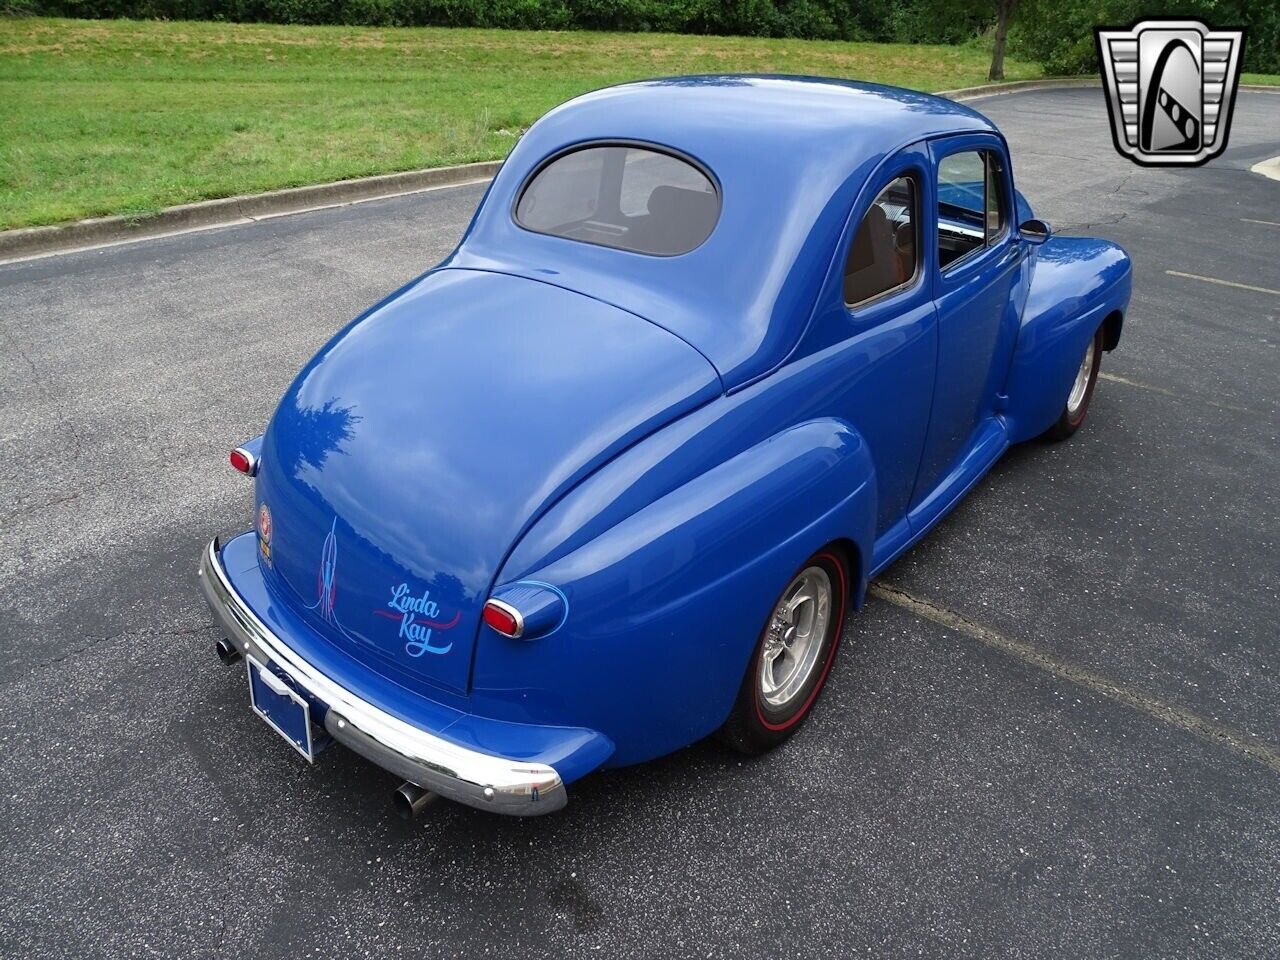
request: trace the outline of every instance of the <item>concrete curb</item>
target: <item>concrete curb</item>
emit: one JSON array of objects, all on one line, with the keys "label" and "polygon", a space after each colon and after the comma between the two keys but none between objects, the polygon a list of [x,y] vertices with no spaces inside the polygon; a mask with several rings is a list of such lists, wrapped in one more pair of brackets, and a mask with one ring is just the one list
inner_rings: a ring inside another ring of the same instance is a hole
[{"label": "concrete curb", "polygon": [[[964,101],[991,96],[1035,90],[1049,90],[1067,88],[1099,88],[1101,84],[1100,77],[1092,76],[1054,78],[991,84],[940,92],[935,95],[958,101]],[[1241,91],[1263,93],[1280,94],[1280,86],[1242,83],[1237,87]]]},{"label": "concrete curb", "polygon": [[938,92],[937,96],[959,101],[964,101],[998,95],[1037,90],[1050,90],[1067,88],[1100,87],[1101,82],[1098,76],[1085,76],[1083,77],[1067,77],[995,83]]},{"label": "concrete curb", "polygon": [[[0,263],[248,222],[261,219],[412,193],[428,189],[491,179],[501,164],[495,161],[410,171],[174,206],[144,217],[111,216],[48,226],[0,231]],[[1089,76],[995,83],[940,92],[936,95],[960,102],[1026,91],[1101,86],[1099,77]],[[1242,83],[1240,90],[1280,94],[1280,87]]]},{"label": "concrete curb", "polygon": [[232,197],[175,206],[144,217],[110,216],[48,226],[0,231],[0,262],[132,241],[214,227],[251,222],[265,218],[411,193],[433,188],[491,179],[501,164],[497,161],[426,169]]}]

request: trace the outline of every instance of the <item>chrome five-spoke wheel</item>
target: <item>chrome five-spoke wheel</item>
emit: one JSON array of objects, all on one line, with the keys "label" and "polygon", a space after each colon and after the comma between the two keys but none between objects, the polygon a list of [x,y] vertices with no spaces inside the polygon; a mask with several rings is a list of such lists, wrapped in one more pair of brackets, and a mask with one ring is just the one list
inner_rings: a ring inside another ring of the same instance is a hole
[{"label": "chrome five-spoke wheel", "polygon": [[821,566],[806,567],[788,586],[774,610],[766,631],[759,672],[760,695],[767,705],[776,709],[785,709],[805,687],[813,672],[827,632],[832,610],[832,587],[830,577]]},{"label": "chrome five-spoke wheel", "polygon": [[1077,373],[1067,400],[1066,410],[1069,415],[1077,416],[1083,408],[1093,377],[1094,360],[1097,347],[1095,338],[1090,341]]},{"label": "chrome five-spoke wheel", "polygon": [[808,714],[824,684],[837,647],[842,626],[849,580],[848,567],[843,551],[828,546],[812,556],[786,582],[764,624],[742,682],[735,705],[719,734],[721,740],[746,753],[761,753],[789,738]]}]

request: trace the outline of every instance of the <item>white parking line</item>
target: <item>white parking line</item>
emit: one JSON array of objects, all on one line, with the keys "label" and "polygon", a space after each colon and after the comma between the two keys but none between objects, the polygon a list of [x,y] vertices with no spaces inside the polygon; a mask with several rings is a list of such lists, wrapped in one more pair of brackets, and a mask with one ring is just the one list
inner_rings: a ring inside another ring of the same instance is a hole
[{"label": "white parking line", "polygon": [[1242,222],[1274,226],[1280,227],[1280,222],[1248,218],[1240,218]]},{"label": "white parking line", "polygon": [[1020,639],[1007,636],[930,601],[916,597],[906,591],[877,581],[868,588],[871,595],[1006,654],[1025,664],[1062,680],[1076,684],[1115,702],[1139,711],[1210,743],[1221,745],[1280,774],[1280,749],[1251,735],[1236,731],[1208,718],[1144,692],[1127,687],[1089,669],[1075,665]]},{"label": "white parking line", "polygon": [[1257,412],[1253,409],[1229,404],[1206,398],[1187,395],[1159,386],[1102,371],[1097,375],[1101,379],[1152,392],[1169,397],[1214,407],[1234,412],[1253,414]]},{"label": "white parking line", "polygon": [[1169,389],[1105,372],[1099,372],[1099,378],[1137,388],[1146,390],[1170,397],[1179,398],[1179,394]]},{"label": "white parking line", "polygon": [[1230,287],[1280,296],[1280,290],[1247,284],[1172,270],[1166,270],[1165,273],[1172,276],[1197,280],[1204,282]]}]

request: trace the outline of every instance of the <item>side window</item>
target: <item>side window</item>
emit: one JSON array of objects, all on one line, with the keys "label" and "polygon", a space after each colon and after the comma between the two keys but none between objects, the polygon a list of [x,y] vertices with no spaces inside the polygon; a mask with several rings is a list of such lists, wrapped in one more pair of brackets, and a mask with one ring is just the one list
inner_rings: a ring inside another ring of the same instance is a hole
[{"label": "side window", "polygon": [[861,222],[852,242],[845,269],[844,296],[847,306],[853,307],[908,285],[916,275],[918,258],[918,191],[912,178],[904,176],[893,181],[878,195]]},{"label": "side window", "polygon": [[987,246],[994,245],[1004,236],[1007,224],[1007,213],[1003,196],[1003,173],[998,152],[974,150],[948,155],[939,162],[938,183],[939,264],[944,268]]},{"label": "side window", "polygon": [[1000,157],[996,152],[987,151],[985,155],[986,163],[986,181],[984,210],[986,216],[985,225],[986,243],[989,247],[1003,237],[1007,220],[1003,189],[1004,177]]}]

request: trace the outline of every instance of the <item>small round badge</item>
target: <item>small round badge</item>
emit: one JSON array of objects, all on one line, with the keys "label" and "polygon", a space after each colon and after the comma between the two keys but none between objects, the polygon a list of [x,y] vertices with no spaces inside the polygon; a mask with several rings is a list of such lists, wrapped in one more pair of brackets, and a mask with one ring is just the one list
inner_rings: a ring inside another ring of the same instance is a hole
[{"label": "small round badge", "polygon": [[272,521],[270,511],[264,502],[260,507],[258,514],[258,529],[259,535],[262,541],[269,543],[271,538],[272,526]]}]

